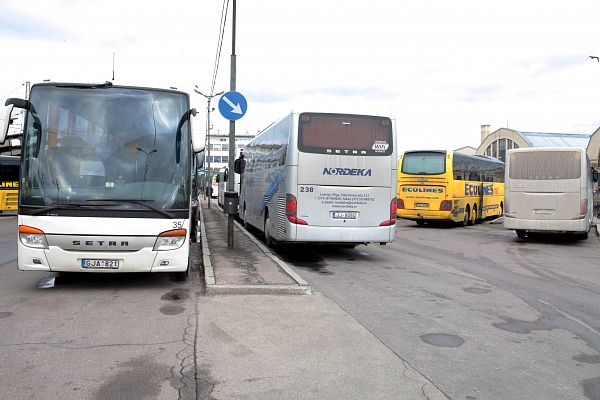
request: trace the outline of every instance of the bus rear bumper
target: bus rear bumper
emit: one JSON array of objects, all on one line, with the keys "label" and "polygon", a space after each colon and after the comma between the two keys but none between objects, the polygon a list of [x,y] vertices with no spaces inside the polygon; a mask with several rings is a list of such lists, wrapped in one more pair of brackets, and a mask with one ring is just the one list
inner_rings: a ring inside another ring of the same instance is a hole
[{"label": "bus rear bumper", "polygon": [[447,221],[462,221],[464,215],[460,214],[453,214],[449,211],[434,211],[412,210],[402,209],[404,210],[398,210],[397,214],[398,218],[415,221],[423,220],[424,221],[440,221],[438,222]]},{"label": "bus rear bumper", "polygon": [[365,243],[390,243],[395,240],[396,226],[395,224],[391,226],[369,227],[318,227],[312,226],[296,225],[296,232],[295,239],[290,240],[295,242],[318,243],[354,243],[358,244]]},{"label": "bus rear bumper", "polygon": [[505,229],[532,232],[581,233],[589,232],[590,225],[586,219],[578,220],[536,220],[516,218],[507,218],[506,215],[503,219]]}]

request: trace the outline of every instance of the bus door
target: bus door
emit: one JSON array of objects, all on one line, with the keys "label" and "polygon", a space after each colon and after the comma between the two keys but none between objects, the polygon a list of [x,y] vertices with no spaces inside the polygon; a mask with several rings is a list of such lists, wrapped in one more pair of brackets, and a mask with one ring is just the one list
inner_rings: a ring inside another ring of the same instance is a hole
[{"label": "bus door", "polygon": [[496,208],[499,207],[495,198],[498,193],[498,187],[494,188],[494,182],[482,182],[482,192],[480,209],[481,211],[478,216],[479,219],[483,219],[491,215],[496,215]]}]

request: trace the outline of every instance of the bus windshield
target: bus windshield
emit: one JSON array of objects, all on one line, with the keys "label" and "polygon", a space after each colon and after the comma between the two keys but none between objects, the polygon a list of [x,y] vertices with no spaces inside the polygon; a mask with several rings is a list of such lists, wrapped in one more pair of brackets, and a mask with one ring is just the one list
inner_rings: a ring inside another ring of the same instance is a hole
[{"label": "bus windshield", "polygon": [[417,175],[435,175],[444,174],[446,171],[446,154],[438,152],[417,152],[415,153],[407,153],[404,155],[401,172],[406,174]]},{"label": "bus windshield", "polygon": [[189,99],[185,93],[159,90],[104,86],[42,85],[32,87],[27,116],[23,152],[21,205],[30,208],[56,206],[71,208],[90,206],[117,211],[121,209],[188,209],[189,175],[190,155],[188,119]]}]

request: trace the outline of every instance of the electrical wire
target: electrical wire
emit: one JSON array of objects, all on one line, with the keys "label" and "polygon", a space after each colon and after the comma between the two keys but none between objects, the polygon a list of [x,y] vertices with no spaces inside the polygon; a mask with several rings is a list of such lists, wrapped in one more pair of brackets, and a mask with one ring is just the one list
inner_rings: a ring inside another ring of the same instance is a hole
[{"label": "electrical wire", "polygon": [[225,25],[226,23],[229,0],[224,0],[223,5],[221,19],[220,29],[216,55],[215,60],[215,65],[212,80],[210,93],[211,97],[214,93],[214,89],[216,84],[216,80],[218,71],[221,52],[222,48],[224,32],[225,32]]},{"label": "electrical wire", "polygon": [[7,94],[1,98],[0,97],[0,102],[6,99],[11,95],[17,91],[23,86],[25,86],[24,82],[23,84],[22,84]]}]

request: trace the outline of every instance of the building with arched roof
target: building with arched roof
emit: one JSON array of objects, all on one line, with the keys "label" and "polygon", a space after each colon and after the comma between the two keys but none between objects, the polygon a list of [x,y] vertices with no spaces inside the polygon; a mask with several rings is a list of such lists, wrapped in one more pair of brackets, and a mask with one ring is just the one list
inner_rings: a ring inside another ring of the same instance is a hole
[{"label": "building with arched roof", "polygon": [[522,132],[517,130],[506,128],[501,128],[491,133],[488,125],[482,125],[481,130],[481,143],[476,152],[478,154],[491,156],[499,159],[505,161],[506,151],[514,148],[537,147],[580,147],[586,149],[588,155],[594,167],[598,167],[598,162],[600,150],[600,128],[592,134],[547,133],[535,132]]}]

